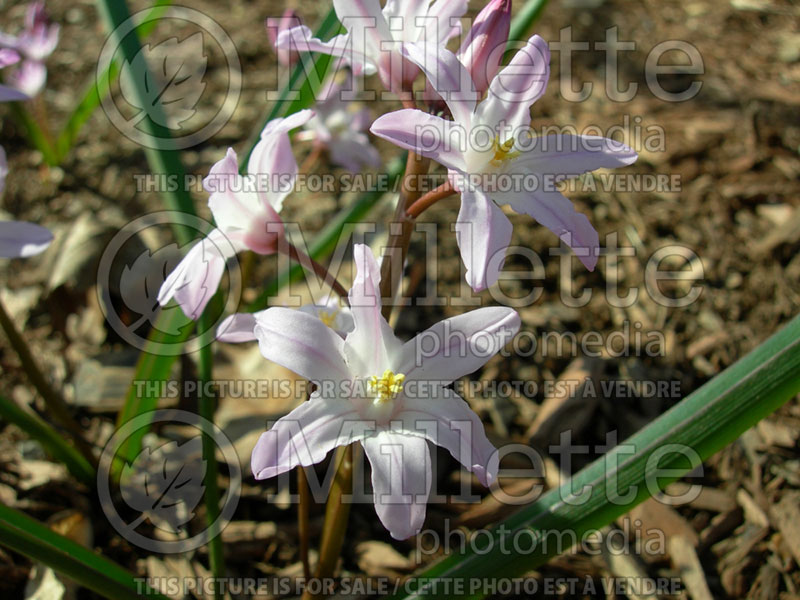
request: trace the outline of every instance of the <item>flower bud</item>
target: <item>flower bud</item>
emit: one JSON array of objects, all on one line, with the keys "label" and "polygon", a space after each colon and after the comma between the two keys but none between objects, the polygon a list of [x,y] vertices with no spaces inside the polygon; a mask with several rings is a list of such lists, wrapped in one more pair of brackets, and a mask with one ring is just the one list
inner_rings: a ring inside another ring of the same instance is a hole
[{"label": "flower bud", "polygon": [[473,25],[460,47],[457,57],[470,73],[478,93],[483,94],[488,88],[491,81],[498,70],[504,53],[508,38],[511,18],[511,0],[491,0],[477,16]]}]

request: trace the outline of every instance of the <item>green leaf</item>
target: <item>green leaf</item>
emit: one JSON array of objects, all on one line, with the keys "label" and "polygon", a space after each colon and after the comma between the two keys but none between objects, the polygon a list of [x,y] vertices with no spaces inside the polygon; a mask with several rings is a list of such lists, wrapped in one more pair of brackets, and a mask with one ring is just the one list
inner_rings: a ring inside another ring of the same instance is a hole
[{"label": "green leaf", "polygon": [[83,586],[111,600],[137,600],[142,597],[166,600],[166,597],[146,585],[146,577],[136,577],[115,563],[85,547],[59,534],[23,513],[0,504],[0,544],[33,560],[41,562]]},{"label": "green leaf", "polygon": [[[80,130],[100,104],[101,100],[98,89],[110,89],[110,85],[119,75],[120,65],[114,60],[99,77],[93,74],[91,83],[87,88],[80,102],[76,105],[65,124],[55,143],[55,164],[62,162],[74,144]],[[158,24],[158,17],[163,14],[172,2],[172,0],[156,0],[143,21],[136,29],[137,34],[142,38],[149,34]]]},{"label": "green leaf", "polygon": [[547,0],[530,0],[525,3],[512,21],[509,33],[506,55],[508,58],[508,53],[518,49],[514,42],[518,42],[525,41],[528,37],[530,30],[534,23],[538,20],[547,4]]},{"label": "green leaf", "polygon": [[[531,547],[530,540],[542,542],[548,535],[566,533],[578,540],[587,532],[603,527],[685,474],[800,392],[800,315],[749,354],[694,392],[639,432],[578,473],[560,488],[547,493],[536,502],[503,522],[491,532],[492,540],[486,553],[467,552],[450,556],[417,576],[431,584],[431,589],[404,597],[448,597],[436,591],[435,581],[429,579],[455,579],[516,577],[540,566],[556,554],[556,544],[536,543],[531,552],[521,553],[508,540],[525,534],[523,548]],[[631,500],[621,501],[630,492]],[[469,597],[481,598],[479,593]]]},{"label": "green leaf", "polygon": [[48,133],[40,126],[28,110],[24,102],[11,102],[9,105],[12,113],[25,130],[27,136],[32,145],[42,153],[43,158],[46,164],[53,166],[58,165],[58,158],[55,150],[48,137]]},{"label": "green leaf", "polygon": [[[250,139],[245,147],[249,149],[240,156],[240,170],[244,171],[251,153],[258,141],[262,130],[272,120],[279,117],[284,117],[311,106],[316,102],[316,96],[333,61],[333,57],[326,55],[311,54],[303,53],[291,74],[287,86],[280,91],[279,96],[267,113],[260,126],[254,129]],[[318,39],[326,39],[343,32],[342,27],[337,18],[334,9],[331,8],[314,34]],[[312,79],[307,76],[312,73],[316,74]]]},{"label": "green leaf", "polygon": [[96,472],[86,459],[72,446],[67,442],[64,436],[34,413],[24,409],[11,400],[0,395],[0,415],[27,433],[32,439],[37,440],[52,458],[63,463],[74,477],[90,487],[94,487],[96,479]]}]

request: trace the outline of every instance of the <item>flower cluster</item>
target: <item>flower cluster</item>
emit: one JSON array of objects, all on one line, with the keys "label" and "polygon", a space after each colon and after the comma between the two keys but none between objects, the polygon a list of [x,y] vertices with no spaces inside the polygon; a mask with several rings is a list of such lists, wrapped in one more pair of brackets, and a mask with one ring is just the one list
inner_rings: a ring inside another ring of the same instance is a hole
[{"label": "flower cluster", "polygon": [[24,29],[16,36],[0,32],[0,47],[17,51],[22,58],[18,66],[7,78],[11,86],[30,97],[38,95],[44,87],[47,75],[45,61],[53,52],[58,44],[60,29],[58,24],[51,23],[43,3],[37,1],[29,5],[26,17]]},{"label": "flower cluster", "polygon": [[[298,170],[290,139],[291,130],[306,127],[293,139],[312,141],[317,150],[326,149],[332,162],[354,171],[381,163],[365,131],[442,165],[450,176],[440,194],[416,199],[427,206],[450,192],[461,195],[461,208],[454,224],[468,284],[478,292],[496,283],[513,228],[501,205],[533,217],[571,247],[588,270],[596,267],[600,238],[590,222],[558,191],[542,185],[535,191],[501,191],[481,183],[498,174],[537,179],[574,177],[590,170],[631,165],[637,155],[624,144],[593,136],[551,136],[530,142],[531,106],[545,93],[549,74],[549,51],[546,42],[535,34],[502,66],[509,30],[511,0],[490,0],[455,54],[445,44],[460,32],[459,19],[466,11],[466,0],[389,0],[382,9],[379,0],[334,0],[336,13],[347,32],[326,41],[317,40],[292,12],[267,26],[282,63],[288,66],[304,52],[323,52],[338,58],[337,67],[347,71],[326,84],[324,98],[315,108],[269,122],[249,160],[247,174],[294,183]],[[444,447],[486,486],[497,477],[498,456],[470,405],[447,385],[479,368],[517,332],[521,321],[514,310],[504,307],[481,308],[437,323],[418,335],[439,340],[438,351],[419,356],[418,338],[402,343],[382,315],[381,270],[371,248],[359,243],[351,248],[356,274],[347,294],[330,273],[327,281],[339,293],[297,310],[281,307],[229,316],[218,328],[217,339],[227,342],[257,341],[262,355],[316,384],[312,396],[262,434],[252,454],[252,470],[256,479],[268,479],[295,467],[319,463],[333,448],[360,441],[371,467],[376,513],[394,538],[413,536],[422,527],[432,480],[428,442]],[[241,186],[236,154],[231,148],[203,180],[217,227],[191,250],[164,282],[157,299],[163,305],[174,298],[189,317],[197,319],[220,283],[227,259],[246,249],[261,255],[284,252],[296,259],[304,258],[287,241],[279,212],[292,186],[250,191]],[[355,78],[376,72],[386,88],[401,98],[405,108],[379,116],[368,128],[368,115],[342,97],[354,98]],[[412,88],[419,74],[424,76],[427,103],[419,106]],[[487,139],[480,147],[467,142],[477,130]],[[406,205],[410,220],[422,212]]]}]

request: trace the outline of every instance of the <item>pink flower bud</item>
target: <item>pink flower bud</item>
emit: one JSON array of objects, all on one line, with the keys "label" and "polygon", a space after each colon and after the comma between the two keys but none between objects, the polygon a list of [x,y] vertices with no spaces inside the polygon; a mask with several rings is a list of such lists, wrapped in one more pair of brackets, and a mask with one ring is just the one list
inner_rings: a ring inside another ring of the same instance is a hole
[{"label": "pink flower bud", "polygon": [[473,25],[460,47],[457,57],[470,73],[478,92],[482,94],[487,90],[491,81],[498,70],[505,50],[509,34],[511,15],[511,0],[491,0],[477,16]]}]

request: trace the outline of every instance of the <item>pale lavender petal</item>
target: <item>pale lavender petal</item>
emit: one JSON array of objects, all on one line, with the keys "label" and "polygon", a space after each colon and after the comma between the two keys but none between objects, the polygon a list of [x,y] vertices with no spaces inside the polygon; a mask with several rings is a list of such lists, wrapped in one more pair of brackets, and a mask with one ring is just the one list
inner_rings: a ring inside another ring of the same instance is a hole
[{"label": "pale lavender petal", "polygon": [[173,297],[186,315],[193,320],[198,319],[218,288],[226,267],[226,260],[242,249],[239,240],[227,237],[220,229],[213,229],[208,236],[193,246],[184,258],[166,279],[159,290],[158,301],[164,307]]},{"label": "pale lavender petal", "polygon": [[340,34],[325,42],[313,36],[313,32],[305,24],[278,33],[275,45],[276,49],[280,50],[302,52],[314,52],[324,54],[343,59],[345,63],[351,66],[356,73],[364,71],[367,75],[374,73],[376,69],[375,58],[365,53],[363,48],[358,49],[354,48],[350,33]]},{"label": "pale lavender petal", "polygon": [[319,319],[339,335],[344,338],[354,327],[352,315],[349,308],[341,306],[340,300],[335,295],[314,304],[309,304],[301,306],[298,310],[311,315]]},{"label": "pale lavender petal", "polygon": [[254,331],[256,324],[257,313],[237,313],[227,316],[217,328],[216,339],[226,343],[239,343],[253,341],[257,339]]},{"label": "pale lavender petal", "polygon": [[443,47],[430,45],[404,44],[402,48],[403,55],[422,69],[434,89],[443,99],[450,110],[454,120],[469,131],[472,123],[472,115],[475,109],[477,97],[469,73],[453,53]]},{"label": "pale lavender petal", "polygon": [[492,192],[492,198],[502,204],[507,204],[518,213],[528,214],[553,232],[565,243],[570,246],[581,261],[590,271],[595,268],[599,254],[599,236],[586,215],[577,211],[571,201],[556,190],[539,190],[534,191],[512,192]]},{"label": "pale lavender petal", "polygon": [[390,366],[395,350],[400,348],[399,343],[381,313],[382,306],[380,292],[381,273],[377,262],[370,248],[363,244],[355,244],[353,250],[353,258],[356,268],[356,275],[349,293],[350,310],[353,317],[354,329],[346,337],[345,351],[351,370],[364,377],[382,374],[384,370]]},{"label": "pale lavender petal", "polygon": [[293,129],[301,126],[314,116],[314,112],[310,110],[302,110],[287,117],[270,121],[262,132],[260,141],[256,145],[250,156],[248,164],[248,173],[262,179],[266,179],[269,184],[267,189],[258,191],[265,203],[270,205],[276,212],[280,212],[284,198],[290,193],[298,170],[288,133]]},{"label": "pale lavender petal", "polygon": [[33,97],[39,94],[45,86],[47,75],[47,71],[44,63],[32,60],[24,60],[19,67],[7,75],[6,80],[12,87],[20,91],[26,97]]},{"label": "pale lavender petal", "polygon": [[449,121],[416,109],[402,109],[384,115],[375,120],[370,129],[373,134],[389,141],[398,146],[430,158],[451,169],[463,171],[465,164],[462,151],[467,143],[468,130],[462,124]]},{"label": "pale lavender petal", "polygon": [[0,84],[0,102],[13,101],[25,101],[30,99],[30,97],[21,91],[17,89],[4,85]]},{"label": "pale lavender petal", "polygon": [[248,230],[254,217],[262,211],[262,205],[257,195],[253,192],[245,192],[243,177],[239,175],[237,155],[233,149],[229,147],[225,157],[212,166],[207,177],[203,181],[204,189],[210,194],[208,204],[217,225],[224,231],[235,229]]},{"label": "pale lavender petal", "polygon": [[461,206],[455,226],[458,244],[463,262],[467,270],[465,279],[474,291],[482,291],[496,282],[504,261],[505,252],[510,242],[513,228],[510,222],[499,207],[495,205],[481,189],[465,187],[462,191]]},{"label": "pale lavender petal", "polygon": [[476,18],[468,34],[465,38],[457,54],[458,58],[470,72],[477,91],[481,94],[485,92],[500,66],[508,40],[511,17],[511,0],[491,0],[481,11]]},{"label": "pale lavender petal", "polygon": [[258,314],[256,318],[255,334],[258,340],[261,353],[266,358],[288,369],[309,380],[323,384],[321,390],[325,397],[330,397],[336,390],[330,389],[331,382],[336,383],[349,380],[350,376],[344,357],[344,340],[319,319],[304,312],[282,307],[273,307]]},{"label": "pale lavender petal", "polygon": [[428,11],[428,16],[435,19],[437,24],[436,33],[436,39],[427,38],[427,43],[439,46],[444,46],[449,39],[461,33],[461,27],[460,18],[466,14],[468,4],[468,0],[435,0],[431,5]]},{"label": "pale lavender petal", "polygon": [[359,427],[357,421],[357,413],[352,404],[345,400],[325,399],[313,397],[276,422],[270,430],[261,434],[253,450],[251,458],[251,468],[256,479],[268,479],[290,470],[298,465],[309,466],[322,461],[330,450],[338,446],[360,440],[363,436],[363,427]]},{"label": "pale lavender petal", "polygon": [[20,58],[19,54],[15,50],[8,48],[0,48],[0,68],[3,68],[7,66],[12,65],[19,62]]},{"label": "pale lavender petal", "polygon": [[543,175],[570,178],[601,168],[612,168],[626,166],[635,162],[638,157],[637,153],[625,144],[605,137],[563,134],[538,137],[528,136],[521,138],[519,144],[524,150],[519,156],[508,162],[507,171],[517,173],[539,173]]},{"label": "pale lavender petal", "polygon": [[[475,123],[485,125],[499,132],[501,127],[507,127],[510,133],[519,133],[521,129],[526,128],[530,125],[530,106],[544,94],[549,76],[549,65],[550,57],[548,45],[540,36],[536,35],[529,39],[526,45],[518,51],[509,63],[491,81],[486,99],[478,105],[475,115]],[[512,136],[503,136],[505,140]]]},{"label": "pale lavender petal", "polygon": [[353,131],[349,135],[332,138],[328,145],[328,151],[332,162],[352,172],[359,172],[367,167],[378,168],[381,164],[380,155],[375,147],[370,143],[368,138],[365,134]]},{"label": "pale lavender petal", "polygon": [[43,252],[52,242],[53,236],[49,230],[41,226],[31,223],[19,221],[0,221],[0,258],[26,258]]},{"label": "pale lavender petal", "polygon": [[372,58],[372,62],[377,62],[378,58],[387,50],[382,47],[384,42],[391,42],[393,38],[380,5],[380,0],[333,0],[333,5],[339,20],[350,34],[354,49]]},{"label": "pale lavender petal", "polygon": [[430,394],[405,399],[403,409],[394,417],[402,421],[404,432],[420,434],[431,442],[448,450],[453,457],[477,476],[483,485],[490,486],[496,478],[499,465],[499,453],[487,437],[482,422],[464,399],[451,389],[440,387]]},{"label": "pale lavender petal", "polygon": [[518,331],[520,326],[520,317],[513,309],[506,307],[484,307],[454,317],[442,320],[421,333],[404,345],[401,372],[405,374],[408,381],[417,380],[432,380],[449,383],[477,370],[508,343]]},{"label": "pale lavender petal", "polygon": [[431,471],[430,456],[426,440],[422,437],[386,431],[380,431],[375,435],[362,441],[373,472],[371,476],[376,513],[393,538],[400,540],[409,538],[419,532],[424,522],[427,502],[431,485]]}]

